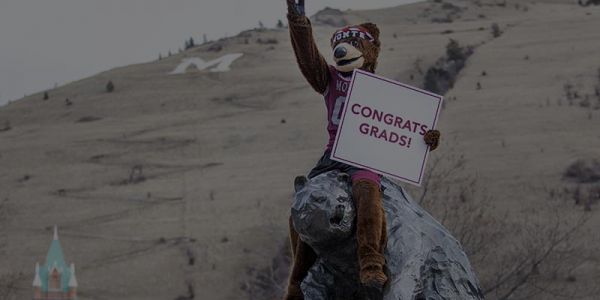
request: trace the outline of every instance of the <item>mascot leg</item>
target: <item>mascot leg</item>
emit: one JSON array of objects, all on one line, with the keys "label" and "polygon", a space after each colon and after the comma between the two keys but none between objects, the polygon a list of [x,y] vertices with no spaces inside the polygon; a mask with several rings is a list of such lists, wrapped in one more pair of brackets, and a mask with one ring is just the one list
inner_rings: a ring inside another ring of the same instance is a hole
[{"label": "mascot leg", "polygon": [[289,279],[287,293],[283,300],[303,300],[304,298],[300,286],[301,283],[316,260],[317,256],[313,249],[307,244],[300,240],[298,233],[295,231],[291,217],[290,217],[289,221],[290,239],[293,261],[291,274]]},{"label": "mascot leg", "polygon": [[364,288],[369,300],[383,299],[383,287],[387,279],[384,270],[385,260],[384,251],[387,238],[385,216],[379,185],[370,180],[355,180],[353,183],[352,192],[355,203],[357,207],[357,226],[358,256],[360,268],[360,281]]}]

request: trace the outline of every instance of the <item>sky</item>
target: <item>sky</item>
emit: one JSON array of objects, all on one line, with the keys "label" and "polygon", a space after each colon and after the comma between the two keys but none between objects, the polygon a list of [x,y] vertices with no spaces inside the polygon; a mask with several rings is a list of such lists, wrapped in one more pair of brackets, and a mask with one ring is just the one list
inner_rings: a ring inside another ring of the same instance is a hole
[{"label": "sky", "polygon": [[[148,61],[158,58],[159,53],[175,52],[182,47],[185,39],[191,37],[200,42],[205,33],[210,40],[234,35],[243,30],[257,27],[260,20],[268,27],[274,27],[278,19],[285,19],[286,7],[285,0],[0,0],[0,105],[24,96],[96,74],[115,67]],[[418,0],[306,0],[307,14],[311,15],[326,6],[343,9],[363,9],[387,7],[413,2]]]}]

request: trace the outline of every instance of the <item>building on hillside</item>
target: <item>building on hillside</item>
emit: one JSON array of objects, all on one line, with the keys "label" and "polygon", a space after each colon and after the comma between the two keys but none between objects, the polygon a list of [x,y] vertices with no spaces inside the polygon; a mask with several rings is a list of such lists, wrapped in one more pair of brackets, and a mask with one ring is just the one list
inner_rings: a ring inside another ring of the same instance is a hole
[{"label": "building on hillside", "polygon": [[77,300],[77,282],[75,274],[75,267],[72,262],[68,267],[65,262],[61,246],[59,241],[57,228],[55,225],[54,230],[54,236],[47,254],[45,264],[41,265],[36,263],[35,275],[33,282],[34,294],[32,300]]}]

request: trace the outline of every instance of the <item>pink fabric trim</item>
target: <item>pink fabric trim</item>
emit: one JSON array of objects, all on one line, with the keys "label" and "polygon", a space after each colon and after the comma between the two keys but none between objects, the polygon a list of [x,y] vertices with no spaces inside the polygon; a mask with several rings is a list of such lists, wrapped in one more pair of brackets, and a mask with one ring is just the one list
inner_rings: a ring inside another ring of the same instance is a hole
[{"label": "pink fabric trim", "polygon": [[361,180],[368,180],[375,183],[379,186],[380,186],[380,176],[377,174],[371,171],[367,170],[360,170],[353,173],[352,178],[352,182],[355,182]]}]

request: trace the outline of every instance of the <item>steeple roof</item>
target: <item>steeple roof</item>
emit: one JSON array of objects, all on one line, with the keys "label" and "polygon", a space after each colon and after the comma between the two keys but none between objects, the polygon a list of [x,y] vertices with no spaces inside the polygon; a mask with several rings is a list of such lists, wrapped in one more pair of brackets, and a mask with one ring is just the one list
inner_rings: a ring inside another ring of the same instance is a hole
[{"label": "steeple roof", "polygon": [[46,266],[51,267],[57,267],[59,272],[66,269],[66,265],[64,259],[62,248],[59,241],[57,228],[55,225],[54,230],[54,236],[47,254],[46,261]]},{"label": "steeple roof", "polygon": [[53,239],[51,243],[46,257],[46,261],[44,265],[40,266],[39,271],[39,275],[41,282],[41,286],[43,291],[48,291],[48,279],[51,273],[55,270],[60,274],[61,280],[61,289],[65,292],[69,291],[68,290],[72,272],[65,262],[63,253],[61,245],[59,239],[57,226],[55,224]]},{"label": "steeple roof", "polygon": [[78,285],[75,274],[75,268],[74,263],[71,263],[70,268],[71,276],[68,285],[68,287],[77,287]]},{"label": "steeple roof", "polygon": [[36,263],[36,268],[33,284],[32,282],[33,287],[42,287],[42,284],[39,272],[39,263]]}]

